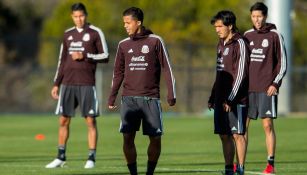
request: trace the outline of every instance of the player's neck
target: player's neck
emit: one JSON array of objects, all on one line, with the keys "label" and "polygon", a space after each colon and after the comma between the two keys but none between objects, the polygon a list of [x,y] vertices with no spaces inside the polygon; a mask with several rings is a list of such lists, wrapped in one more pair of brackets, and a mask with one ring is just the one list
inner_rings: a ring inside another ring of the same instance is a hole
[{"label": "player's neck", "polygon": [[80,33],[85,29],[82,27],[80,28],[76,26],[77,31]]},{"label": "player's neck", "polygon": [[233,37],[233,33],[231,31],[228,36],[224,39],[224,45]]}]

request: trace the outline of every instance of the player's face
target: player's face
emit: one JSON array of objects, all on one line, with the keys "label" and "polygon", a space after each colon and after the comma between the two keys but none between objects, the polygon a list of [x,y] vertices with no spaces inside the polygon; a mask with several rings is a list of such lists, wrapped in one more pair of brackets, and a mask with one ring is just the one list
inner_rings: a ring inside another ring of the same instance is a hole
[{"label": "player's face", "polygon": [[73,11],[71,15],[72,19],[74,23],[77,28],[83,28],[84,24],[85,26],[86,20],[86,15],[83,11],[79,11],[79,10],[77,11]]},{"label": "player's face", "polygon": [[126,16],[123,16],[124,28],[125,28],[127,33],[129,34],[127,35],[132,35],[139,32],[140,30],[141,22],[135,19],[130,15]]},{"label": "player's face", "polygon": [[228,26],[225,26],[222,21],[223,20],[217,20],[214,24],[215,29],[217,34],[218,34],[219,38],[223,39],[227,39],[230,35],[231,33],[232,25]]},{"label": "player's face", "polygon": [[254,27],[258,30],[263,26],[264,26],[264,25],[266,21],[266,16],[265,16],[261,13],[263,12],[259,10],[255,10],[251,12],[251,19]]}]

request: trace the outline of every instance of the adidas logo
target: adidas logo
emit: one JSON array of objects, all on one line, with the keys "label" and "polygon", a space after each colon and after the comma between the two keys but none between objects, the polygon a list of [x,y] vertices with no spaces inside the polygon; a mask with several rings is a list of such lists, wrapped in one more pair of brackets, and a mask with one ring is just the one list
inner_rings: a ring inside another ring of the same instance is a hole
[{"label": "adidas logo", "polygon": [[237,131],[237,129],[234,125],[234,128],[233,126],[231,130],[233,131]]},{"label": "adidas logo", "polygon": [[269,110],[264,114],[271,115],[272,114],[270,110]]},{"label": "adidas logo", "polygon": [[156,133],[161,133],[162,132],[159,127],[156,131]]},{"label": "adidas logo", "polygon": [[251,40],[250,45],[253,46],[254,44],[253,40],[252,42]]},{"label": "adidas logo", "polygon": [[95,113],[93,109],[92,108],[89,112],[89,114],[94,114]]},{"label": "adidas logo", "polygon": [[133,53],[133,50],[131,49],[127,52],[129,53]]}]

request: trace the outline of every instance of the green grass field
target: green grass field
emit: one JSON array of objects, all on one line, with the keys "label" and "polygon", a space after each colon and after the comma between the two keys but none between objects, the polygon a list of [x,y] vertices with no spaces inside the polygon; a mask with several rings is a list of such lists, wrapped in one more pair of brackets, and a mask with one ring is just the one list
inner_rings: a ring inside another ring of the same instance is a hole
[{"label": "green grass field", "polygon": [[[85,170],[83,167],[87,157],[87,144],[86,127],[84,121],[81,117],[77,117],[72,120],[71,127],[71,133],[67,151],[67,166],[63,168],[53,169],[46,169],[43,167],[55,157],[57,150],[57,127],[58,121],[56,116],[39,115],[31,116],[2,115],[0,118],[0,175],[73,175],[119,175],[128,174],[122,151],[122,139],[121,135],[118,131],[119,123],[119,117],[115,116],[103,116],[98,118],[99,134],[99,145],[97,149],[97,161],[95,169]],[[163,138],[162,152],[158,166],[156,170],[156,174],[167,175],[174,174],[178,175],[211,174],[220,174],[224,166],[223,161],[220,142],[218,136],[213,134],[213,118],[198,117],[194,116],[190,117],[168,117],[164,116],[164,123],[165,134]],[[277,143],[276,166],[278,175],[287,174],[307,174],[307,127],[306,129],[307,118],[280,118],[275,121],[275,125],[277,134]],[[246,174],[260,174],[266,164],[266,156],[264,135],[260,121],[255,121],[251,123],[250,132],[250,139],[247,157],[246,168]],[[138,151],[138,169],[141,174],[145,174],[146,164],[146,153],[148,138],[138,133],[136,143]],[[34,139],[36,134],[43,134],[46,136],[45,140],[38,141]]]}]

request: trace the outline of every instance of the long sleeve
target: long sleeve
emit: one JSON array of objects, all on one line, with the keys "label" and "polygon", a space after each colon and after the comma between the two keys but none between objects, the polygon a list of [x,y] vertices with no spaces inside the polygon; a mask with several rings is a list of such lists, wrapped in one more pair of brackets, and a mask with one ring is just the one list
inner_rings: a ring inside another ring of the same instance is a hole
[{"label": "long sleeve", "polygon": [[274,31],[278,34],[277,36],[279,37],[276,37],[274,42],[276,43],[276,47],[274,48],[274,52],[276,53],[272,54],[275,56],[276,54],[276,58],[275,58],[277,62],[276,66],[274,68],[274,72],[276,75],[276,76],[273,81],[273,84],[271,84],[277,88],[278,90],[281,85],[282,81],[282,80],[286,73],[287,65],[287,58],[286,51],[283,38],[277,31]]},{"label": "long sleeve", "polygon": [[59,86],[61,83],[63,79],[64,75],[63,71],[64,67],[65,60],[67,56],[67,47],[64,41],[64,39],[62,43],[63,44],[61,44],[59,56],[57,69],[54,79],[54,84],[55,86]]},{"label": "long sleeve", "polygon": [[234,81],[230,95],[229,95],[227,100],[231,103],[234,100],[238,93],[238,91],[242,84],[242,83],[246,76],[247,78],[248,70],[248,50],[245,43],[243,39],[238,39],[238,45],[237,52],[235,60],[235,66],[236,70],[233,76],[234,77]]},{"label": "long sleeve", "polygon": [[111,88],[111,92],[108,100],[108,104],[110,105],[114,105],[119,89],[120,88],[124,78],[125,66],[125,59],[120,47],[119,45],[118,47],[115,59],[113,75],[112,83]]},{"label": "long sleeve", "polygon": [[215,81],[212,87],[211,94],[209,98],[208,103],[209,103],[213,104],[215,100],[215,85],[216,87],[215,83]]},{"label": "long sleeve", "polygon": [[170,106],[173,106],[176,102],[176,96],[175,83],[175,79],[172,71],[171,64],[169,58],[168,52],[162,39],[159,36],[159,41],[157,45],[157,51],[159,59],[162,69],[164,77],[166,81],[168,93],[167,98],[167,100]]},{"label": "long sleeve", "polygon": [[109,56],[108,49],[104,34],[103,33],[100,29],[91,25],[90,28],[91,28],[97,31],[98,35],[96,40],[95,43],[97,49],[97,53],[87,53],[87,58],[92,60],[96,62],[105,63],[107,63],[109,60]]}]

